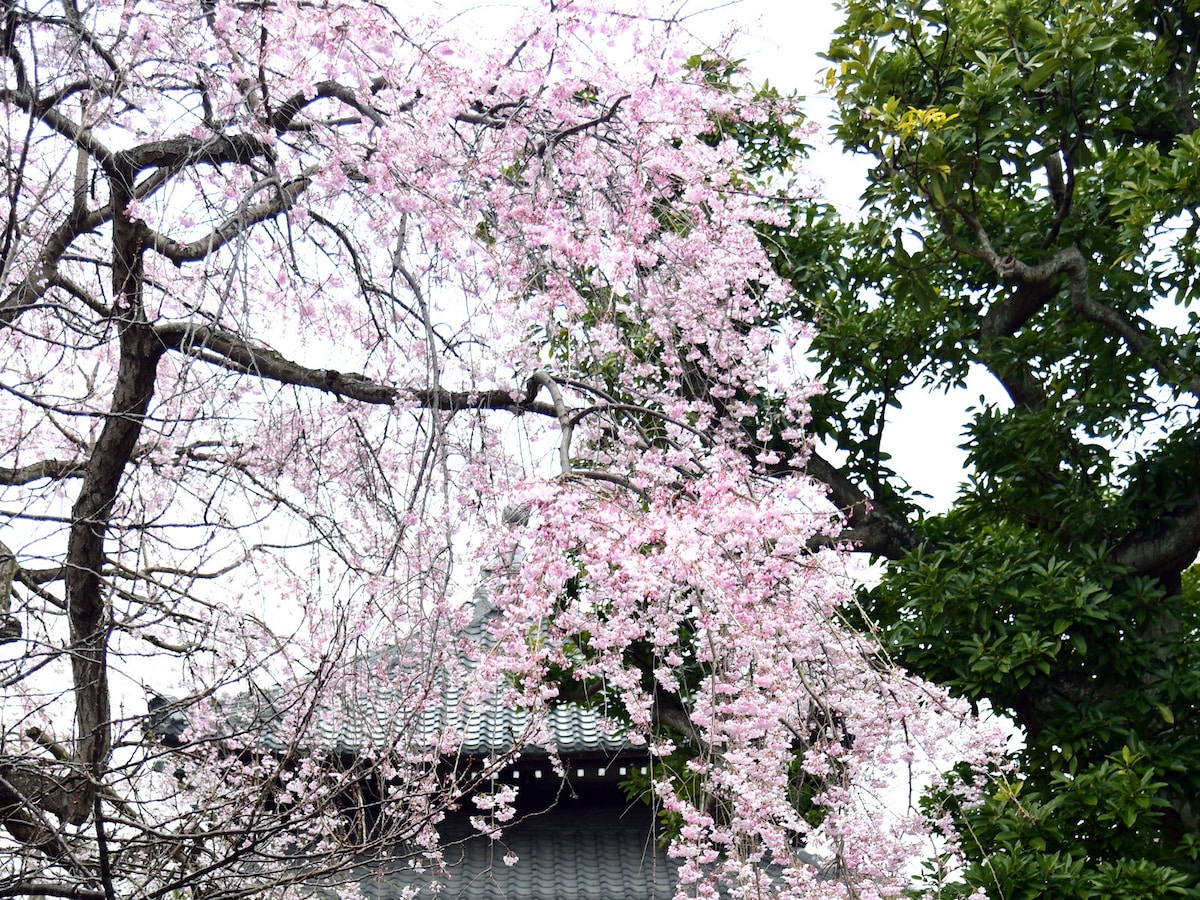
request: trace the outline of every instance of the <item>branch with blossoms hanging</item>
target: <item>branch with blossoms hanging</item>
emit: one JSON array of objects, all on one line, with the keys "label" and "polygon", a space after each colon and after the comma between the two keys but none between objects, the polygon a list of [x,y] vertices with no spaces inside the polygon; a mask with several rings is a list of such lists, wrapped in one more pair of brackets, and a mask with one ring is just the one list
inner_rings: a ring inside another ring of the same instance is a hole
[{"label": "branch with blossoms hanging", "polygon": [[[858,800],[890,753],[941,753],[962,711],[893,670],[837,618],[848,585],[836,551],[812,552],[832,526],[819,490],[802,475],[808,383],[791,370],[803,326],[770,321],[786,300],[753,231],[764,215],[738,135],[777,128],[781,101],[741,94],[696,59],[680,19],[624,2],[535,3],[467,38],[432,16],[364,1],[244,3],[161,0],[129,6],[68,2],[5,6],[0,36],[6,165],[0,175],[0,316],[7,359],[0,382],[0,502],[6,514],[0,761],[0,816],[11,861],[0,870],[0,894],[83,897],[276,894],[402,846],[437,866],[437,822],[489,777],[440,773],[456,735],[407,740],[470,677],[512,681],[534,707],[577,684],[611,699],[613,714],[695,783],[661,769],[651,792],[678,823],[672,851],[688,860],[685,887],[746,889],[767,878],[797,892],[821,876],[788,855],[806,843],[834,848],[841,886],[896,884],[922,827],[906,819],[871,832]],[[456,663],[467,595],[498,546],[524,558],[497,589],[497,651],[471,675]],[[528,526],[502,526],[502,509],[528,506]]]},{"label": "branch with blossoms hanging", "polygon": [[973,730],[964,705],[888,664],[872,641],[845,625],[841,611],[853,603],[853,582],[844,557],[833,550],[811,551],[813,537],[833,527],[822,491],[805,477],[768,481],[752,477],[748,464],[728,457],[718,471],[690,480],[686,489],[652,489],[641,497],[621,489],[597,491],[579,483],[533,484],[520,495],[531,520],[507,535],[522,565],[498,572],[494,602],[503,613],[492,621],[493,646],[481,663],[487,680],[510,679],[516,702],[533,707],[566,699],[596,706],[649,747],[657,761],[641,788],[670,825],[671,854],[682,859],[681,890],[707,897],[719,886],[736,894],[807,897],[902,894],[909,886],[909,865],[924,847],[916,816],[888,810],[899,783],[936,784],[952,759],[984,760],[994,751],[995,736]]}]

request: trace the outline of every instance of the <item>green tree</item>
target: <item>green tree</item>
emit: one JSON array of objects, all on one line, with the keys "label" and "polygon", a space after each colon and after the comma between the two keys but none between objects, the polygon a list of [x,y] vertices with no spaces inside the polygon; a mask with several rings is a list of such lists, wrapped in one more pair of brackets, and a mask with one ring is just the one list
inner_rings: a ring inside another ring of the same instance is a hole
[{"label": "green tree", "polygon": [[[768,235],[779,266],[793,281],[822,329],[813,346],[830,389],[818,409],[817,430],[842,450],[837,466],[817,453],[810,465],[848,515],[847,537],[889,562],[885,578],[864,600],[893,652],[913,670],[1014,718],[1025,734],[1021,776],[996,780],[983,807],[957,811],[969,829],[967,886],[946,886],[948,896],[982,885],[994,897],[1163,897],[1199,894],[1200,741],[1197,586],[1188,569],[1200,549],[1200,440],[1196,297],[1200,255],[1200,134],[1197,119],[1200,7],[1196,1],[1107,3],[1048,0],[851,0],[830,52],[829,86],[840,105],[839,137],[846,148],[873,157],[861,224],[842,224],[818,204],[796,211],[793,226]],[[979,402],[964,429],[972,475],[947,515],[925,516],[881,449],[882,430],[909,385],[950,390],[980,367],[1004,385],[1009,403]]]}]

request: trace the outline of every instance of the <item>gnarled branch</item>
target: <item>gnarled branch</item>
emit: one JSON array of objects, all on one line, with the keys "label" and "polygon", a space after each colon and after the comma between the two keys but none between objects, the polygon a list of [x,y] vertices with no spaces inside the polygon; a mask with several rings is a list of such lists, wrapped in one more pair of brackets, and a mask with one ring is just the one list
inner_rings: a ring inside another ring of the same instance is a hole
[{"label": "gnarled branch", "polygon": [[1191,564],[1200,552],[1200,492],[1193,495],[1188,505],[1175,513],[1161,518],[1125,537],[1113,550],[1112,557],[1117,563],[1129,566],[1143,574],[1168,577],[1176,576]]},{"label": "gnarled branch", "polygon": [[830,498],[846,518],[847,527],[837,536],[837,540],[852,542],[859,550],[890,559],[899,559],[922,543],[922,538],[907,522],[893,516],[861,490],[838,468],[814,451],[808,456],[807,473],[829,487]]}]

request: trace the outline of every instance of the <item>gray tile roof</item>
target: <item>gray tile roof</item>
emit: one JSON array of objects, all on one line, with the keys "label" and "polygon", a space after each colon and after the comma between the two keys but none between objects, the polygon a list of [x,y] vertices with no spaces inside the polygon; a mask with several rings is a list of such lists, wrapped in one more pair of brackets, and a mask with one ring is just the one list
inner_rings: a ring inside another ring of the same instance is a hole
[{"label": "gray tile roof", "polygon": [[[653,840],[653,818],[648,808],[638,805],[628,808],[587,806],[581,801],[564,800],[552,810],[512,827],[497,842],[481,836],[455,837],[460,824],[451,820],[442,828],[448,872],[440,875],[414,873],[405,863],[384,864],[364,874],[360,887],[369,900],[397,900],[405,887],[421,888],[420,897],[433,896],[433,881],[439,882],[437,896],[454,900],[669,900],[675,895],[677,864]],[[506,865],[503,858],[511,852],[520,857],[514,865]]]},{"label": "gray tile roof", "polygon": [[[468,702],[460,686],[442,673],[438,676],[442,702],[417,714],[409,714],[431,673],[414,670],[401,647],[390,647],[363,654],[351,663],[358,670],[341,691],[325,692],[312,713],[316,741],[304,747],[352,757],[368,747],[378,750],[390,749],[402,737],[418,746],[431,747],[447,732],[457,735],[457,752],[474,757],[505,753],[521,745],[524,755],[545,755],[547,749],[529,743],[530,711],[504,704],[499,690],[481,701]],[[288,726],[289,710],[306,713],[310,696],[304,683],[243,694],[223,703],[223,712],[231,734],[239,734],[261,747],[276,752],[286,749],[292,729]],[[605,726],[601,710],[573,703],[560,703],[548,712],[547,724],[555,749],[563,755],[616,753],[630,746],[622,729]],[[476,598],[476,614],[463,635],[475,648],[488,646],[487,622],[493,609],[484,598]],[[467,670],[476,664],[469,654],[460,654],[458,663]]]}]

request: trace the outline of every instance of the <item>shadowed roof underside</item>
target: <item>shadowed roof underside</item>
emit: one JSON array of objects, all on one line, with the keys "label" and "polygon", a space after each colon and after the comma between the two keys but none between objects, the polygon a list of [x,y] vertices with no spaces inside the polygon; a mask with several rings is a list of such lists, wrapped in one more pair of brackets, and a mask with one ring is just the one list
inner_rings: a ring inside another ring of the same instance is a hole
[{"label": "shadowed roof underside", "polygon": [[[497,842],[481,836],[452,838],[455,822],[442,827],[448,871],[445,875],[416,874],[405,866],[382,868],[364,878],[360,886],[369,900],[399,900],[405,887],[420,887],[420,897],[432,896],[432,881],[440,882],[436,896],[450,900],[671,900],[675,893],[678,864],[656,846],[652,832],[654,818],[640,804],[626,810],[589,807],[569,801],[544,814],[511,828]],[[512,853],[520,859],[508,866],[503,858]]]}]

